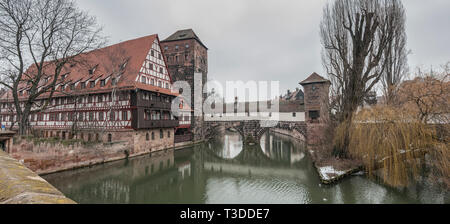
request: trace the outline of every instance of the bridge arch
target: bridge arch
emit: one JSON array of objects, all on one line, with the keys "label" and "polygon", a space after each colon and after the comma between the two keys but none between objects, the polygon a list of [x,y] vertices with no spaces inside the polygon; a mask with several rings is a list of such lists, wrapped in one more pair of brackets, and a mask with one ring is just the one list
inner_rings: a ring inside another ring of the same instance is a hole
[{"label": "bridge arch", "polygon": [[217,134],[220,128],[224,129],[228,129],[232,128],[236,130],[243,138],[245,144],[254,143],[259,143],[260,137],[270,129],[267,127],[262,127],[259,120],[248,120],[244,121],[211,121],[205,122],[204,129],[205,127],[205,137],[210,138]]}]

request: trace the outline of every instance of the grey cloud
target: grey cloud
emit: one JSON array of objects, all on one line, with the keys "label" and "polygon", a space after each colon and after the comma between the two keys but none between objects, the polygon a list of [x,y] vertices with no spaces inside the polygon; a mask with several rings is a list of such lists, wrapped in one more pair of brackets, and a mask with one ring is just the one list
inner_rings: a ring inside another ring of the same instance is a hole
[{"label": "grey cloud", "polygon": [[[330,0],[308,1],[292,0],[272,1],[250,0],[230,0],[226,1],[210,0],[171,0],[167,1],[133,0],[129,1],[119,0],[78,0],[80,7],[89,10],[91,14],[96,15],[100,23],[104,25],[106,34],[110,37],[112,43],[156,33],[163,39],[179,29],[193,28],[200,38],[209,47],[209,78],[225,83],[226,80],[279,80],[281,92],[299,87],[298,82],[304,79],[313,72],[325,75],[321,63],[320,53],[321,49],[319,34],[319,25],[321,18],[323,5]],[[448,11],[450,7],[450,1],[446,0],[423,1],[419,0],[404,1],[408,16],[407,30],[409,39],[408,46],[414,54],[410,56],[410,66],[414,67],[418,65],[439,65],[450,59],[448,48],[450,15]]]}]

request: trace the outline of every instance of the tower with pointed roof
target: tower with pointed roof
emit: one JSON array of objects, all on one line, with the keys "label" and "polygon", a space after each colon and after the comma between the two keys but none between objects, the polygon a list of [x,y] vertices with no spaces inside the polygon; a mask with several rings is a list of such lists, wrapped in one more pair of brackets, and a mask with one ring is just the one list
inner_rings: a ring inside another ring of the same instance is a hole
[{"label": "tower with pointed roof", "polygon": [[304,93],[305,118],[307,122],[319,122],[321,118],[324,118],[324,116],[328,116],[328,107],[329,93],[329,89],[331,82],[314,72],[306,79],[299,83],[303,86]]},{"label": "tower with pointed roof", "polygon": [[[190,107],[192,108],[191,118],[191,126],[189,131],[194,134],[194,139],[197,140],[203,139],[203,117],[194,117],[194,73],[202,73],[202,88],[204,88],[207,80],[208,68],[208,60],[207,53],[208,49],[206,46],[195,33],[192,29],[186,29],[177,31],[162,41],[161,42],[164,54],[167,59],[168,68],[172,78],[173,82],[180,81],[187,81],[191,87],[191,103]],[[206,94],[202,94],[202,103],[206,97]]]}]

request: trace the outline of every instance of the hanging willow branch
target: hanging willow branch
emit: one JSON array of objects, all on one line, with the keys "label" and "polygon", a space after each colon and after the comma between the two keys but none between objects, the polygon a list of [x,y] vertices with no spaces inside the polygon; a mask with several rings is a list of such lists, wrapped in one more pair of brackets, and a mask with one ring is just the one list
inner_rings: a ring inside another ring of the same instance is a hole
[{"label": "hanging willow branch", "polygon": [[357,114],[351,124],[350,131],[349,153],[352,157],[360,159],[363,163],[366,170],[370,177],[380,176],[386,183],[393,186],[405,186],[420,176],[421,167],[425,164],[425,154],[428,154],[439,171],[446,178],[448,178],[449,170],[450,153],[446,144],[437,140],[435,129],[415,118],[412,113],[402,109],[383,106],[379,106],[370,109],[364,110]]}]

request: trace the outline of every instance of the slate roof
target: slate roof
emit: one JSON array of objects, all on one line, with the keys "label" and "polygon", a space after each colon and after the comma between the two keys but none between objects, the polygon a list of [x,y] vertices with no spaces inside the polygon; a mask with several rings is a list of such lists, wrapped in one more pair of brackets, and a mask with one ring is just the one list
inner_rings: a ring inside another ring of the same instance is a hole
[{"label": "slate roof", "polygon": [[280,100],[299,101],[303,101],[304,97],[304,94],[302,90],[300,89],[296,89],[295,91],[286,93],[284,96],[282,96]]},{"label": "slate roof", "polygon": [[[95,50],[76,56],[74,60],[78,61],[72,65],[68,64],[62,69],[60,77],[65,74],[66,76],[63,83],[66,84],[64,94],[59,91],[55,91],[54,96],[73,94],[83,94],[109,92],[113,89],[111,82],[111,74],[113,70],[120,71],[120,77],[116,85],[116,90],[141,89],[172,95],[178,95],[171,92],[171,90],[142,83],[136,80],[142,65],[150,50],[155,39],[159,40],[157,34],[147,36],[126,41],[99,49]],[[90,89],[89,82],[86,82],[86,88],[82,90],[79,82],[74,90],[70,90],[70,84],[78,82],[106,79],[110,77],[104,87],[100,86],[99,80],[94,87]],[[26,90],[31,88],[24,77],[24,81],[19,84],[18,90],[24,90],[22,98],[27,98]],[[45,70],[47,74],[51,74],[55,67],[54,62],[47,62]],[[0,99],[12,99],[12,95],[9,90],[8,93],[2,95]],[[32,75],[36,68],[35,66],[30,66],[25,73]],[[39,86],[46,86],[44,79],[41,79]],[[51,75],[48,80],[50,84],[53,80]],[[118,69],[120,65],[124,65],[122,70]],[[40,98],[48,97],[48,95],[44,94]],[[168,78],[171,80],[170,73]],[[92,74],[89,73],[92,68]],[[57,90],[62,87],[60,85]]]},{"label": "slate roof", "polygon": [[314,72],[315,73],[313,73],[306,79],[299,83],[299,84],[303,85],[306,84],[317,83],[328,82],[330,81],[326,79]]},{"label": "slate roof", "polygon": [[179,40],[193,39],[197,40],[199,43],[207,49],[208,49],[202,42],[192,29],[186,29],[182,30],[179,30],[165,39],[160,42],[180,41]]}]

